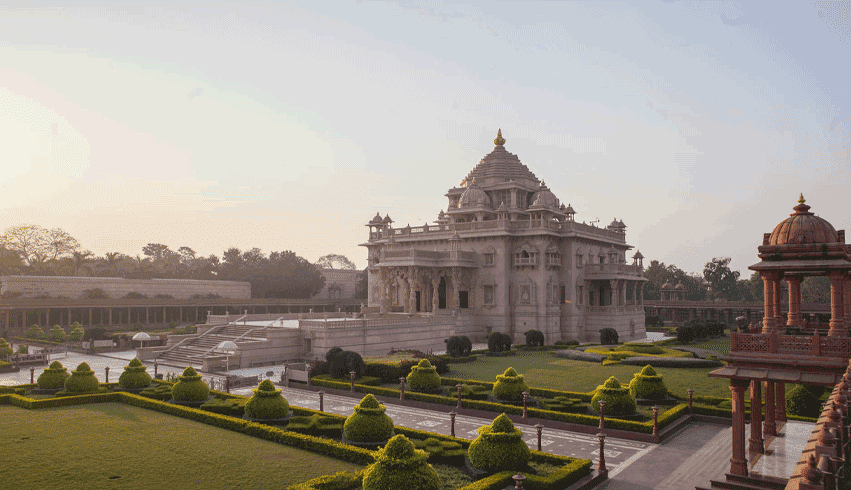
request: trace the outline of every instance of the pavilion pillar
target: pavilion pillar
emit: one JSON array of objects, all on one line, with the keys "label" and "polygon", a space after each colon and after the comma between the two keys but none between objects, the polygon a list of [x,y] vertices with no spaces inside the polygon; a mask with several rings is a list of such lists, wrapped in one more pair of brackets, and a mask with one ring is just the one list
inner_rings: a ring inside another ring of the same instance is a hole
[{"label": "pavilion pillar", "polygon": [[434,279],[432,282],[433,291],[432,289],[432,313],[436,313],[439,308],[439,279]]},{"label": "pavilion pillar", "polygon": [[72,311],[70,307],[67,310],[67,319],[68,325],[71,325],[72,323]]},{"label": "pavilion pillar", "polygon": [[767,436],[776,436],[775,407],[775,402],[774,381],[765,381],[765,397],[766,401],[765,408],[764,434]]},{"label": "pavilion pillar", "polygon": [[88,324],[90,327],[93,323],[92,320],[92,316],[93,308],[90,307],[88,310],[88,314],[89,320]]},{"label": "pavilion pillar", "polygon": [[785,383],[779,381],[775,383],[775,414],[776,422],[786,422],[785,399]]},{"label": "pavilion pillar", "polygon": [[732,456],[730,460],[730,473],[740,475],[747,476],[748,472],[745,448],[745,418],[744,391],[748,381],[743,380],[731,379],[730,389],[732,393]]},{"label": "pavilion pillar", "polygon": [[762,433],[762,412],[761,383],[757,380],[750,380],[750,387],[751,415],[751,430],[749,444],[749,451],[757,453],[764,453],[764,447]]},{"label": "pavilion pillar", "polygon": [[167,317],[166,319],[167,312],[167,308],[165,307],[163,307],[163,324],[167,323]]},{"label": "pavilion pillar", "polygon": [[385,314],[387,311],[386,303],[386,299],[389,295],[387,284],[387,273],[386,268],[382,268],[380,274],[379,304],[379,310],[380,314]]},{"label": "pavilion pillar", "polygon": [[409,294],[408,301],[409,306],[408,313],[414,313],[416,309],[416,285],[414,277],[411,272],[408,279],[408,290]]},{"label": "pavilion pillar", "polygon": [[146,324],[150,324],[150,310],[147,306],[145,309],[146,315]]},{"label": "pavilion pillar", "polygon": [[761,274],[764,284],[764,313],[762,333],[767,334],[772,332],[774,309],[773,303],[774,299],[774,284],[776,273],[770,272],[763,272]]},{"label": "pavilion pillar", "polygon": [[644,298],[643,294],[644,282],[640,282],[639,285],[639,291],[638,298],[641,305],[645,304],[644,303]]},{"label": "pavilion pillar", "polygon": [[113,323],[112,310],[112,308],[109,308],[108,311],[108,320],[110,325],[114,324]]},{"label": "pavilion pillar", "polygon": [[835,337],[847,337],[847,331],[845,330],[843,304],[843,282],[844,284],[843,273],[834,272],[829,275],[831,287],[831,318],[829,324],[829,329],[828,336]]},{"label": "pavilion pillar", "polygon": [[843,304],[844,322],[846,330],[851,327],[851,279],[847,274],[843,276]]},{"label": "pavilion pillar", "polygon": [[785,334],[785,324],[783,323],[782,308],[782,273],[778,273],[775,279],[773,287],[773,296],[774,294],[773,302],[774,314],[773,333]]},{"label": "pavilion pillar", "polygon": [[798,328],[802,327],[800,314],[801,310],[800,305],[800,295],[801,277],[787,277],[786,279],[789,286],[789,305],[788,316],[786,325],[791,328]]}]

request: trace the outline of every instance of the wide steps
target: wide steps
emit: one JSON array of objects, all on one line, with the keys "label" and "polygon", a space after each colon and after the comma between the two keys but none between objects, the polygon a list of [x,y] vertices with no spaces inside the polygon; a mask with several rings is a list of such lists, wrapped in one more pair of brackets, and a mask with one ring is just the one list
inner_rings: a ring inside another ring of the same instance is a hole
[{"label": "wide steps", "polygon": [[785,489],[787,482],[781,479],[769,477],[765,477],[760,475],[744,476],[727,473],[725,481],[715,480],[711,480],[710,484],[710,488],[696,486],[695,490],[781,490]]}]

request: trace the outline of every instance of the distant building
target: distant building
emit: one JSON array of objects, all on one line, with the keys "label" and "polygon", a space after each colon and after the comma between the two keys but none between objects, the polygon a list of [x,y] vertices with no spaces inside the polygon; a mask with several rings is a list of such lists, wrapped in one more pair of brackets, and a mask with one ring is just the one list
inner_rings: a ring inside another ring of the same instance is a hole
[{"label": "distant building", "polygon": [[215,294],[224,298],[241,299],[251,299],[251,286],[249,282],[210,280],[172,279],[131,279],[108,277],[37,276],[1,276],[0,281],[0,294],[19,293],[21,298],[34,298],[42,296],[74,298],[84,297],[84,291],[90,289],[102,289],[109,298],[121,298],[132,291],[150,297],[158,295],[169,295],[176,299],[188,299],[195,295],[204,295]]},{"label": "distant building", "polygon": [[325,278],[325,284],[322,290],[311,299],[331,300],[342,299],[351,299],[355,297],[356,286],[360,275],[363,271],[354,270],[332,269],[321,268],[320,272]]},{"label": "distant building", "polygon": [[625,223],[615,219],[605,229],[574,221],[575,209],[563,203],[515,155],[506,151],[500,130],[494,142],[496,147],[477,164],[457,187],[449,188],[447,210],[441,210],[434,224],[393,229],[391,217],[376,215],[369,223],[368,260],[370,309],[383,313],[397,312],[457,315],[457,334],[482,338],[492,330],[511,334],[516,342],[523,342],[523,332],[532,329],[543,331],[548,344],[561,339],[599,340],[599,330],[607,326],[618,330],[620,341],[646,338],[643,303],[643,256],[636,252],[631,265],[626,263],[626,252],[632,248],[625,240]]}]

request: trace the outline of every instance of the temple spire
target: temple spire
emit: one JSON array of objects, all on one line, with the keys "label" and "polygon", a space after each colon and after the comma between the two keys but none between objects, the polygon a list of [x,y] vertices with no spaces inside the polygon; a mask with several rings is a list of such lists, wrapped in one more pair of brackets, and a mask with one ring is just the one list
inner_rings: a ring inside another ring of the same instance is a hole
[{"label": "temple spire", "polygon": [[801,192],[798,202],[799,204],[803,204],[807,201],[804,198],[802,193]]},{"label": "temple spire", "polygon": [[500,146],[504,145],[505,141],[505,140],[502,136],[501,132],[501,128],[499,128],[498,131],[497,137],[494,141],[494,145]]}]

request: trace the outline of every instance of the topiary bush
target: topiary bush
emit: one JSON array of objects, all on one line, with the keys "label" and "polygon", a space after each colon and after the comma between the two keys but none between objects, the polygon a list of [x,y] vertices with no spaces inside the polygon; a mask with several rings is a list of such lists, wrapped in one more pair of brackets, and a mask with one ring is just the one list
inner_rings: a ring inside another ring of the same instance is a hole
[{"label": "topiary bush", "polygon": [[541,331],[537,330],[529,330],[524,333],[526,340],[526,346],[528,347],[543,346],[545,341],[544,335]]},{"label": "topiary bush", "polygon": [[603,345],[618,345],[618,334],[616,330],[612,328],[604,328],[599,331],[600,335],[600,343]]},{"label": "topiary bush", "polygon": [[436,368],[430,363],[428,359],[421,359],[417,365],[411,368],[411,371],[406,378],[407,383],[412,391],[429,393],[433,393],[441,390],[441,379],[437,372]]},{"label": "topiary bush", "polygon": [[502,375],[496,375],[497,380],[493,387],[492,392],[494,397],[501,400],[514,401],[520,401],[524,398],[522,394],[525,390],[528,393],[529,389],[524,380],[524,375],[518,375],[516,371],[513,367],[508,367]]},{"label": "topiary bush", "polygon": [[786,413],[804,417],[810,417],[817,418],[821,410],[821,402],[811,391],[800,385],[797,385],[786,393]]},{"label": "topiary bush", "polygon": [[66,340],[67,336],[65,332],[60,325],[56,324],[50,330],[48,336],[49,340],[56,342],[63,342]]},{"label": "topiary bush", "polygon": [[452,336],[444,341],[447,345],[447,354],[454,358],[469,356],[472,349],[472,343],[467,336]]},{"label": "topiary bush", "polygon": [[598,386],[590,404],[590,408],[597,414],[600,410],[599,401],[605,400],[605,414],[611,416],[618,416],[631,415],[635,413],[637,408],[637,404],[635,399],[630,393],[629,388],[622,387],[619,381],[614,377],[610,377],[603,385]]},{"label": "topiary bush", "polygon": [[4,359],[7,358],[13,354],[13,350],[11,345],[3,338],[0,338],[0,359]]},{"label": "topiary bush", "polygon": [[517,471],[526,470],[531,453],[528,447],[522,438],[522,432],[514,426],[504,413],[495,419],[491,425],[478,428],[479,435],[470,445],[468,449],[468,456],[473,466],[479,469],[489,472],[494,472],[510,470]]},{"label": "topiary bush", "polygon": [[362,484],[363,490],[407,490],[411,489],[424,490],[442,490],[444,486],[436,471],[427,461],[427,456],[425,451],[415,449],[414,445],[403,435],[397,435],[391,439],[385,447],[378,452],[375,463],[369,466],[364,472]]},{"label": "topiary bush", "polygon": [[281,394],[282,390],[276,389],[273,383],[269,379],[265,379],[253,390],[254,394],[245,405],[245,416],[251,419],[261,419],[268,420],[285,418],[289,412],[289,406],[287,401]]},{"label": "topiary bush", "polygon": [[348,440],[361,443],[380,443],[389,439],[393,434],[393,420],[385,414],[386,407],[380,404],[372,394],[367,394],[354,409],[354,413],[347,418],[343,427],[343,436]]},{"label": "topiary bush", "polygon": [[77,342],[81,341],[85,333],[82,327],[78,322],[74,322],[71,326],[71,329],[68,334],[68,340]]},{"label": "topiary bush", "polygon": [[499,332],[492,332],[488,337],[488,348],[491,353],[510,351],[512,342],[511,336],[507,334]]},{"label": "topiary bush", "polygon": [[[662,376],[657,374],[655,370],[650,365],[646,365],[641,371],[635,374],[629,385],[629,391],[632,396],[638,399],[660,400],[668,397],[668,391],[663,381]],[[608,412],[608,405],[606,409]]]},{"label": "topiary bush", "polygon": [[131,389],[133,390],[146,388],[151,384],[152,380],[151,376],[146,371],[146,367],[138,358],[134,358],[125,368],[119,378],[119,387],[125,389]]},{"label": "topiary bush", "polygon": [[178,381],[172,386],[172,395],[175,401],[180,402],[204,402],[209,396],[209,387],[190,365],[184,370],[183,374],[178,377]]},{"label": "topiary bush", "polygon": [[25,335],[27,339],[38,340],[46,338],[43,330],[37,324],[33,324],[27,331]]},{"label": "topiary bush", "polygon": [[39,389],[58,389],[63,388],[70,375],[65,367],[58,361],[55,361],[38,376],[37,383]]},{"label": "topiary bush", "polygon": [[83,340],[107,340],[108,338],[105,327],[99,325],[95,325],[97,326],[92,326],[87,329],[85,329],[84,333]]},{"label": "topiary bush", "polygon": [[72,393],[81,393],[94,392],[98,390],[98,381],[93,371],[87,363],[83,362],[72,372],[70,377],[65,381],[65,391]]},{"label": "topiary bush", "polygon": [[328,364],[328,371],[334,378],[344,378],[348,379],[351,371],[356,371],[356,377],[363,376],[365,369],[365,364],[360,354],[352,351],[345,351],[339,347],[332,347],[326,354],[326,360]]}]

